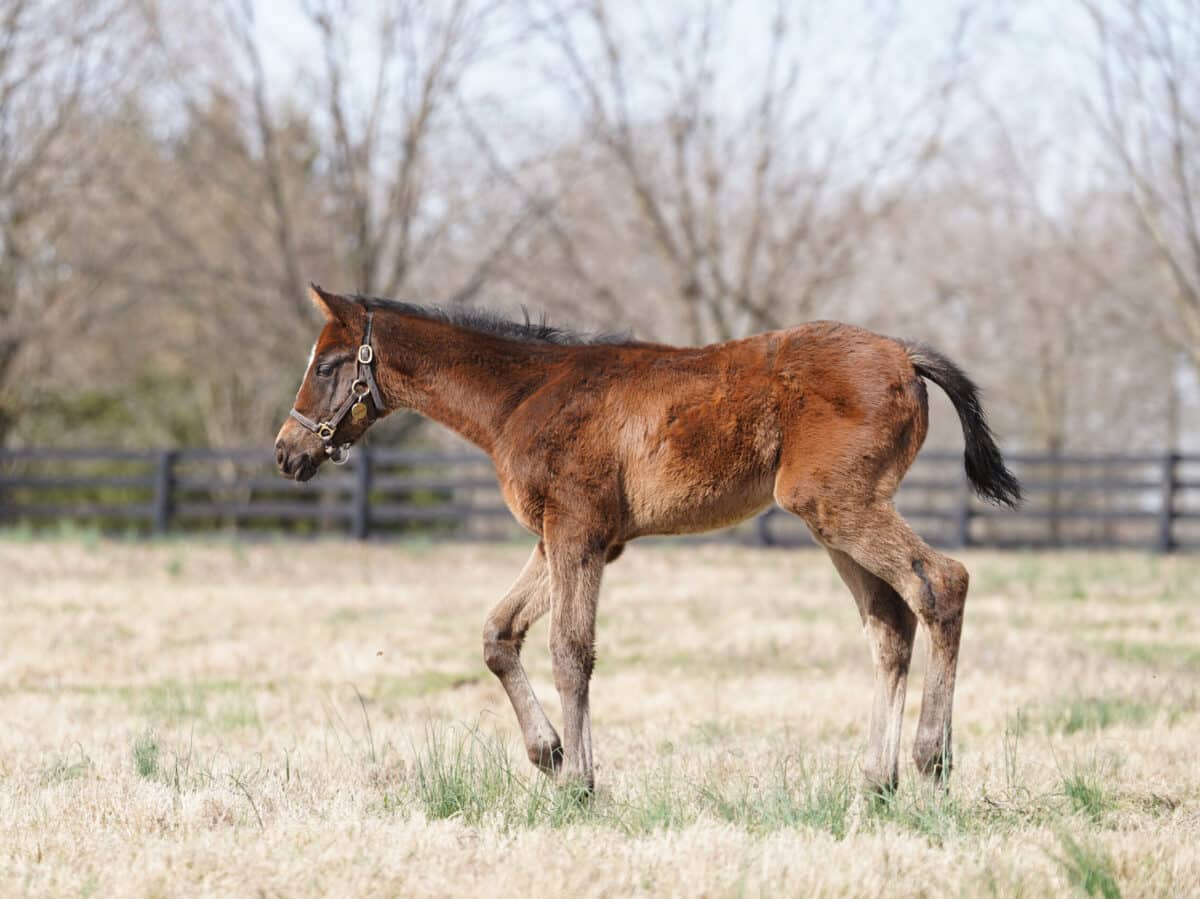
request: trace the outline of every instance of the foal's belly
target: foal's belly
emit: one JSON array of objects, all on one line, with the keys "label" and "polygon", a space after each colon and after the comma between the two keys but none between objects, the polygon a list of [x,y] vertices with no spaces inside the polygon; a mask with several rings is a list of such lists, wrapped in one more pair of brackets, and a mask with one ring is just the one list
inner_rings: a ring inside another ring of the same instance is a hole
[{"label": "foal's belly", "polygon": [[627,501],[630,517],[630,539],[637,536],[697,533],[714,530],[741,522],[766,508],[773,501],[773,476],[765,475],[733,479],[714,490],[714,485],[701,483],[666,485],[654,485],[654,489],[636,491]]}]

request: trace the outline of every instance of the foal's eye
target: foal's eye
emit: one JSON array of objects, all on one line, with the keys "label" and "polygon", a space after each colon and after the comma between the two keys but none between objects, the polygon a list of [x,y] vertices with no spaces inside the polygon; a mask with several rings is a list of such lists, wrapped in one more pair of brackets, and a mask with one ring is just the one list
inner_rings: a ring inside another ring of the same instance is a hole
[{"label": "foal's eye", "polygon": [[319,377],[329,377],[334,373],[336,366],[331,363],[322,363],[317,367],[316,372]]}]

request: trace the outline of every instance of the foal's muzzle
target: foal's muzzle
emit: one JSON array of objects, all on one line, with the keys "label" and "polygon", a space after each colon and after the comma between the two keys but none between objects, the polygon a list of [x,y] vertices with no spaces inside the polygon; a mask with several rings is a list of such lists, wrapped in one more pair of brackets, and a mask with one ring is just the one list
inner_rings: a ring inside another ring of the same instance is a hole
[{"label": "foal's muzzle", "polygon": [[322,462],[328,458],[324,444],[289,418],[285,422],[278,433],[274,446],[274,459],[280,474],[287,478],[299,481],[307,481],[315,475]]},{"label": "foal's muzzle", "polygon": [[320,463],[312,454],[304,451],[289,451],[281,441],[276,443],[275,452],[275,458],[278,469],[283,476],[303,482],[309,480],[315,475]]}]

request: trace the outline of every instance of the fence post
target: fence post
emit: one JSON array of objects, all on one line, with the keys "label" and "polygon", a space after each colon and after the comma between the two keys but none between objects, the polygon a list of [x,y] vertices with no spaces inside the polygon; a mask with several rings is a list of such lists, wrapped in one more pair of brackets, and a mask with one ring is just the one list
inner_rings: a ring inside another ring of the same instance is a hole
[{"label": "fence post", "polygon": [[1062,520],[1061,516],[1062,496],[1062,466],[1060,458],[1061,448],[1056,440],[1049,450],[1046,460],[1049,464],[1049,482],[1050,486],[1048,498],[1048,541],[1051,546],[1057,548],[1062,546]]},{"label": "fence post", "polygon": [[1174,508],[1177,485],[1176,470],[1179,457],[1177,453],[1167,452],[1162,461],[1160,506],[1158,524],[1157,550],[1162,553],[1170,553],[1174,549],[1173,528],[1175,513]]},{"label": "fence post", "polygon": [[770,532],[769,519],[774,515],[776,511],[775,507],[771,507],[756,518],[755,525],[756,544],[761,547],[769,547],[774,545],[774,539]]},{"label": "fence post", "polygon": [[370,494],[373,476],[373,461],[370,449],[363,447],[357,458],[355,469],[355,481],[351,519],[351,530],[353,538],[366,541],[370,535]]},{"label": "fence post", "polygon": [[164,535],[169,531],[173,514],[174,469],[177,458],[177,451],[168,449],[159,451],[157,458],[154,485],[154,505],[153,526],[155,534]]}]

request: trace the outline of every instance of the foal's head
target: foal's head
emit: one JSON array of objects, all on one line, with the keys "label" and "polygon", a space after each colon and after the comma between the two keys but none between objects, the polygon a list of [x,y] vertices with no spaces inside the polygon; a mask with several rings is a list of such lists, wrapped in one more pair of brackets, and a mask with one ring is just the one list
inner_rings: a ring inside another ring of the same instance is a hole
[{"label": "foal's head", "polygon": [[362,304],[342,296],[328,293],[313,285],[309,296],[326,318],[326,323],[313,347],[306,372],[291,412],[278,433],[275,445],[277,466],[284,476],[305,482],[328,457],[337,464],[346,460],[351,445],[356,442],[374,421],[386,413],[375,379],[375,358],[372,315]]}]

